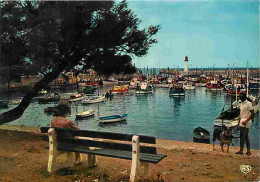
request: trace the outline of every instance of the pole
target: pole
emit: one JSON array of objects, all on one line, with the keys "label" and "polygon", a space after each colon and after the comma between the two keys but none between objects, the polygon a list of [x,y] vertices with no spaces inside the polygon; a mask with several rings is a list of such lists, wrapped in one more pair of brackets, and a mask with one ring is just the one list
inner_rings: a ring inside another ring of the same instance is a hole
[{"label": "pole", "polygon": [[247,98],[249,95],[249,75],[248,64],[248,60],[247,62]]}]

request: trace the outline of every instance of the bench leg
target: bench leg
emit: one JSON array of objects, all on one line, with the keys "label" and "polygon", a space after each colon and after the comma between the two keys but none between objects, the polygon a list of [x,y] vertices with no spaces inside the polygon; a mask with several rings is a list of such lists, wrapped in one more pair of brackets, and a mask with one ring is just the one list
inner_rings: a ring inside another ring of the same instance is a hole
[{"label": "bench leg", "polygon": [[82,158],[81,153],[73,152],[74,158],[74,163],[76,163],[77,164],[82,162]]},{"label": "bench leg", "polygon": [[139,150],[140,152],[139,141],[139,136],[133,136],[132,139],[132,162],[130,178],[130,182],[134,182],[137,181],[137,178],[139,174],[137,173],[139,173],[140,165],[139,157],[140,153]]},{"label": "bench leg", "polygon": [[144,174],[144,177],[148,178],[150,176],[151,172],[151,165],[149,163],[143,162],[142,161],[141,166],[145,167],[144,168],[143,170]]},{"label": "bench leg", "polygon": [[66,152],[66,156],[67,158],[66,162],[65,162],[61,164],[57,164],[56,161],[57,156],[58,156],[65,153],[64,151],[57,151],[57,144],[56,133],[54,129],[52,128],[48,130],[49,140],[49,157],[47,171],[51,173],[52,173],[64,167],[68,167],[68,166],[72,167],[74,164],[74,157],[72,152]]},{"label": "bench leg", "polygon": [[88,167],[92,167],[97,166],[98,162],[98,159],[96,155],[88,154]]}]

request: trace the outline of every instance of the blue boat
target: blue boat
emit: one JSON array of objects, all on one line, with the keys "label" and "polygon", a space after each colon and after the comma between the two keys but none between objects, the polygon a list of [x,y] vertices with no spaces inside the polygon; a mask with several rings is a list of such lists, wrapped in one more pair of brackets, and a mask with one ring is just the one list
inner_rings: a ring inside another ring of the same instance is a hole
[{"label": "blue boat", "polygon": [[100,123],[112,123],[116,122],[125,121],[126,119],[127,114],[123,114],[121,115],[113,115],[104,117],[100,117],[99,120]]}]

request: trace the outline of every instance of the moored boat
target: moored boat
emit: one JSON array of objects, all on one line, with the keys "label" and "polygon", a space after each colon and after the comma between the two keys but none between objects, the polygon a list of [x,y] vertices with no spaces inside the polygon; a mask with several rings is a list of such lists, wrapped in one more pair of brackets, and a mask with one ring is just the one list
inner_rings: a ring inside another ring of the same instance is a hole
[{"label": "moored boat", "polygon": [[209,131],[208,131],[205,129],[201,127],[198,127],[194,129],[193,134],[193,141],[199,143],[210,143],[210,135]]},{"label": "moored boat", "polygon": [[90,110],[84,111],[77,114],[76,115],[76,119],[80,119],[85,118],[91,116],[95,115],[94,114],[94,109],[92,109]]},{"label": "moored boat", "polygon": [[103,79],[103,84],[106,85],[114,85],[118,84],[118,80],[117,80],[113,77],[108,78],[110,79],[104,80]]},{"label": "moored boat", "polygon": [[8,108],[8,102],[6,101],[0,100],[0,109],[3,108]]},{"label": "moored boat", "polygon": [[83,100],[85,97],[86,96],[82,93],[83,94],[74,93],[72,94],[71,94],[69,98],[65,99],[70,102],[75,102]]},{"label": "moored boat", "polygon": [[223,89],[220,82],[213,80],[215,81],[211,81],[206,84],[206,89],[212,91],[219,91],[223,90]]},{"label": "moored boat", "polygon": [[152,85],[151,85],[146,82],[141,82],[139,87],[139,84],[136,89],[136,94],[149,94],[153,92],[153,88]]},{"label": "moored boat", "polygon": [[195,89],[195,85],[193,83],[189,82],[183,84],[183,89],[188,90],[194,90]]},{"label": "moored boat", "polygon": [[114,86],[112,90],[110,91],[115,94],[121,93],[124,93],[128,91],[129,89],[129,85],[128,87],[123,85],[119,86]]},{"label": "moored boat", "polygon": [[57,110],[56,106],[50,106],[52,107],[48,107],[44,109],[45,114],[46,113],[50,113],[54,114],[58,111]]},{"label": "moored boat", "polygon": [[61,97],[59,93],[52,93],[54,94],[50,94],[43,97],[38,98],[38,103],[41,104],[52,102],[58,102],[59,101]]},{"label": "moored boat", "polygon": [[174,84],[174,85],[170,87],[169,94],[171,96],[185,96],[185,91],[180,85]]},{"label": "moored boat", "polygon": [[222,111],[220,115],[214,120],[214,126],[223,126],[223,125],[227,127],[229,127],[236,126],[238,122],[239,118],[240,110],[239,108],[232,108],[230,109],[229,109]]},{"label": "moored boat", "polygon": [[99,120],[100,123],[112,123],[116,122],[125,121],[126,119],[127,114],[123,114],[121,115],[113,115],[104,117],[100,117]]},{"label": "moored boat", "polygon": [[83,100],[80,102],[83,104],[90,104],[103,102],[105,100],[105,96],[103,95],[98,95],[100,96],[95,96],[87,97]]}]

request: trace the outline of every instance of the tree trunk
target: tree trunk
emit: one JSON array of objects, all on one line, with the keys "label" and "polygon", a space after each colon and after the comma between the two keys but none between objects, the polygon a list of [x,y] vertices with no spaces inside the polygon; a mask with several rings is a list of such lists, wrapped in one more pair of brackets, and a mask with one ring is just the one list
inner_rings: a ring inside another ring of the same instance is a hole
[{"label": "tree trunk", "polygon": [[60,72],[61,72],[64,70],[65,66],[63,65],[58,68],[47,74],[38,82],[35,85],[32,89],[32,90],[27,93],[23,98],[20,104],[16,107],[8,111],[1,114],[0,117],[0,125],[13,121],[21,117],[26,109],[30,104],[31,100],[37,95],[40,90],[44,88],[52,81],[59,76]]}]

